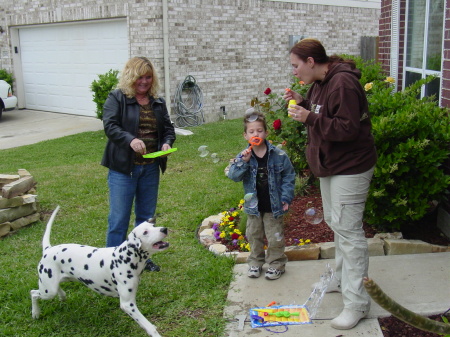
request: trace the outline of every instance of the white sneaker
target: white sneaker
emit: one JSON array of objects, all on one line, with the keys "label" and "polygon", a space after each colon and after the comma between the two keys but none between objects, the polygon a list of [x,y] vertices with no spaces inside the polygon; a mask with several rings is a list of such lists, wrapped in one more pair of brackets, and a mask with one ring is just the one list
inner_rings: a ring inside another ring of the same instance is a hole
[{"label": "white sneaker", "polygon": [[[328,286],[327,285],[326,293],[338,292],[341,293],[341,291],[342,293],[340,280],[338,280],[334,277],[333,277],[330,282]],[[312,289],[316,289],[315,288],[320,286],[320,282],[319,282],[312,284]]]},{"label": "white sneaker", "polygon": [[250,267],[248,270],[247,276],[251,278],[258,278],[260,275],[262,269],[261,267],[251,266]]},{"label": "white sneaker", "polygon": [[281,277],[281,276],[285,271],[286,270],[281,270],[271,267],[266,271],[265,276],[265,278],[269,280],[275,280]]},{"label": "white sneaker", "polygon": [[367,311],[357,311],[349,309],[344,308],[340,315],[331,321],[331,326],[335,329],[342,330],[346,330],[351,329],[358,324],[359,321],[363,318],[367,316]]}]

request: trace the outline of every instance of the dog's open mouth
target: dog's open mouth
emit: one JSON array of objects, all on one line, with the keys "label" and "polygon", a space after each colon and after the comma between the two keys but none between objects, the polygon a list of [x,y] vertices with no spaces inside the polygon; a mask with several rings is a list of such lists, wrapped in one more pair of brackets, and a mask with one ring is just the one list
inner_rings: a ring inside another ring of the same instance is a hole
[{"label": "dog's open mouth", "polygon": [[169,243],[167,242],[160,241],[153,244],[152,248],[156,250],[161,250],[165,249],[169,247]]}]

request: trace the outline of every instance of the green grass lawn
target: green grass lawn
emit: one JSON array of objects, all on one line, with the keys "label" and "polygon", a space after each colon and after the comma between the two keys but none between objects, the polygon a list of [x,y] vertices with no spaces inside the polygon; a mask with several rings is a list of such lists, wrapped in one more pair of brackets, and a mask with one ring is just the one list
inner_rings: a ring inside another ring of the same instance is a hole
[{"label": "green grass lawn", "polygon": [[[0,240],[0,336],[83,336],[146,336],[145,332],[119,308],[119,299],[98,295],[80,283],[69,282],[62,285],[67,294],[67,300],[61,303],[58,298],[41,302],[41,319],[32,320],[30,290],[37,289],[38,282],[37,265],[42,253],[41,241],[49,213],[58,205],[62,206],[52,229],[51,244],[77,243],[100,247],[105,246],[108,208],[107,169],[100,164],[106,139],[102,131],[79,134],[12,149],[0,150],[0,174],[15,174],[19,168],[27,169],[38,183],[37,192],[41,210],[46,216],[44,221],[32,224]],[[222,316],[229,285],[232,279],[233,261],[214,255],[197,242],[196,230],[204,218],[235,206],[243,196],[242,184],[234,183],[223,174],[229,160],[245,147],[246,143],[242,136],[242,120],[222,121],[193,128],[194,136],[178,136],[175,145],[179,150],[170,156],[167,170],[161,180],[157,211],[157,225],[169,227],[170,249],[153,256],[154,261],[161,266],[161,272],[143,273],[137,296],[137,303],[141,311],[158,329],[163,337],[210,336],[222,336],[226,321]],[[201,158],[197,149],[201,145],[207,145],[209,150],[218,154],[221,160],[215,164],[210,157]]]}]

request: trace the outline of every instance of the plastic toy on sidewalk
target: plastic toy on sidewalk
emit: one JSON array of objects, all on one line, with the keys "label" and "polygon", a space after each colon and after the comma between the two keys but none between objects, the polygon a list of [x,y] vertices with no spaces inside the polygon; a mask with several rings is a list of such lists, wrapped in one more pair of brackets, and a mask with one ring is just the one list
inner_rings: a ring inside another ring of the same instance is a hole
[{"label": "plastic toy on sidewalk", "polygon": [[303,305],[279,305],[281,306],[259,307],[250,309],[250,313],[252,328],[268,327],[272,326],[285,325],[312,324],[307,308]]},{"label": "plastic toy on sidewalk", "polygon": [[266,327],[279,326],[285,326],[286,330],[281,332],[287,331],[289,325],[311,324],[312,323],[311,319],[315,318],[327,288],[331,280],[334,276],[334,271],[327,263],[325,273],[320,276],[320,280],[315,286],[309,297],[303,305],[283,305],[275,306],[273,301],[265,307],[257,307],[250,309],[251,324],[253,328],[264,328],[271,332],[279,333],[279,331],[272,331]]},{"label": "plastic toy on sidewalk", "polygon": [[312,319],[316,317],[316,315],[328,286],[333,278],[334,276],[334,271],[327,262],[326,269],[325,273],[320,276],[320,281],[315,284],[315,286],[306,302],[303,305],[308,308],[309,315]]}]

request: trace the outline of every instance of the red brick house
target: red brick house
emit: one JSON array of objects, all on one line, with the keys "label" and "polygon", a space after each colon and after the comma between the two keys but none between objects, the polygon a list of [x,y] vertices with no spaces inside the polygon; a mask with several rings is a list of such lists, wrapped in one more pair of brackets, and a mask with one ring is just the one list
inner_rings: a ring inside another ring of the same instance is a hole
[{"label": "red brick house", "polygon": [[439,78],[426,86],[422,91],[422,95],[428,96],[434,94],[439,98],[439,105],[450,108],[450,1],[440,0],[381,0],[381,12],[379,28],[379,52],[378,57],[384,68],[395,79],[399,90],[421,78],[435,73]]},{"label": "red brick house", "polygon": [[[450,1],[442,0],[382,0],[379,28],[379,42],[378,59],[388,74],[396,79],[398,91],[417,80],[435,73],[439,78],[422,88],[422,96],[436,95],[439,99],[440,106],[450,108]],[[450,237],[450,202],[448,201],[442,204],[438,212],[438,225],[445,234]],[[444,165],[446,171],[450,175],[450,158]]]}]

